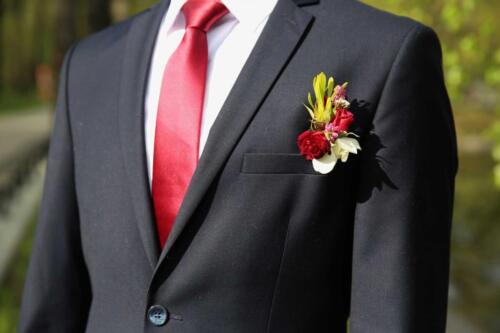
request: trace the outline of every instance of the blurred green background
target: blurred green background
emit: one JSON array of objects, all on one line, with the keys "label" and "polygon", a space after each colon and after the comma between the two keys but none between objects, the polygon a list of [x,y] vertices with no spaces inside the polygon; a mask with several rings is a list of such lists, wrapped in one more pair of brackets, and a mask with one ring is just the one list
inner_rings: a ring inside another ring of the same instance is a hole
[{"label": "blurred green background", "polygon": [[[454,110],[459,142],[460,166],[457,182],[452,244],[449,332],[500,332],[500,96],[500,45],[499,32],[500,0],[365,0],[369,4],[398,14],[412,17],[429,25],[436,30],[442,42],[445,75]],[[18,188],[28,187],[31,171],[43,157],[36,160],[30,157],[35,151],[29,147],[38,147],[38,151],[46,152],[46,142],[50,126],[38,116],[52,110],[57,73],[66,49],[75,41],[110,24],[122,20],[156,2],[136,0],[0,0],[0,254],[8,239],[9,220],[16,210],[30,210],[30,221],[15,244],[15,252],[6,259],[5,273],[0,275],[0,333],[9,333],[15,331],[24,276],[31,246],[36,208],[22,204],[23,200],[16,197]],[[14,154],[8,148],[18,144]],[[35,131],[45,126],[47,131]]]}]

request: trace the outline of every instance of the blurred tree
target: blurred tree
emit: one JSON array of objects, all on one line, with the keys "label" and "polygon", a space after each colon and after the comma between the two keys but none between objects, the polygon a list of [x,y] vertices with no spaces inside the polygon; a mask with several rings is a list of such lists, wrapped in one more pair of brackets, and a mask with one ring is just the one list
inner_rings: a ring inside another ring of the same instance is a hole
[{"label": "blurred tree", "polygon": [[157,0],[125,0],[129,5],[129,13],[132,14],[136,13],[140,11],[141,11],[159,1]]},{"label": "blurred tree", "polygon": [[73,44],[77,36],[75,20],[76,19],[74,2],[66,0],[55,0],[57,10],[56,17],[57,27],[55,37],[56,42],[55,45],[55,49],[54,64],[56,68],[59,68],[62,62],[64,55],[69,47]]},{"label": "blurred tree", "polygon": [[[495,146],[494,146],[492,155],[497,164],[495,165],[494,170],[495,183],[498,188],[500,188],[500,120],[496,120],[492,126],[491,131],[493,139],[494,137],[495,142]],[[500,112],[498,112],[499,114],[500,116]]]},{"label": "blurred tree", "polygon": [[89,31],[98,31],[111,24],[111,16],[110,12],[111,6],[111,0],[87,0],[89,8],[88,16],[89,20]]},{"label": "blurred tree", "polygon": [[39,64],[47,64],[54,68],[59,68],[66,50],[78,39],[88,34],[104,28],[111,24],[110,5],[110,0],[0,0],[0,94],[23,94],[32,92],[35,87],[35,72]]},{"label": "blurred tree", "polygon": [[[436,30],[441,38],[444,54],[444,63],[448,88],[453,101],[457,105],[472,97],[482,97],[490,92],[490,88],[499,87],[500,81],[499,64],[495,62],[495,54],[500,52],[500,41],[497,36],[498,31],[497,14],[500,9],[499,1],[478,0],[366,0],[366,2],[391,11],[397,13],[409,16],[428,24]],[[482,100],[482,104],[491,109],[492,107],[491,100],[486,101]]]},{"label": "blurred tree", "polygon": [[5,51],[4,36],[4,15],[6,11],[5,0],[0,0],[0,94],[4,89],[4,55]]},{"label": "blurred tree", "polygon": [[[3,45],[8,46],[3,48],[4,52],[3,59],[3,87],[7,90],[15,90],[24,91],[28,88],[29,83],[33,81],[28,69],[31,67],[29,62],[30,54],[25,52],[31,43],[29,39],[24,39],[24,33],[29,28],[24,25],[28,18],[28,14],[24,10],[26,6],[26,2],[22,0],[17,1],[11,0],[3,0],[2,23],[3,29],[2,40]],[[10,56],[11,54],[16,56]]]}]

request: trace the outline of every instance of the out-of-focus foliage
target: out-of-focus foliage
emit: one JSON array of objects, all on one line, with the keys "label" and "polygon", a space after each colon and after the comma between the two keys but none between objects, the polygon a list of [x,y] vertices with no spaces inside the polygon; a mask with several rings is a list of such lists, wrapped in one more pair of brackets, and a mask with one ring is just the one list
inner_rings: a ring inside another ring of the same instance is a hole
[{"label": "out-of-focus foliage", "polygon": [[[16,263],[2,282],[1,280],[0,289],[0,333],[11,333],[16,331],[17,323],[19,315],[19,309],[21,302],[21,294],[23,287],[29,259],[31,253],[33,240],[35,231],[35,223],[27,232],[26,237],[20,245],[15,257],[12,261]],[[33,220],[36,218],[33,215]]]},{"label": "out-of-focus foliage", "polygon": [[111,23],[108,0],[0,0],[0,96],[2,109],[15,106],[24,107],[28,98],[37,95],[46,101],[52,101],[56,84],[57,72],[67,49],[76,40],[92,31],[105,27]]},{"label": "out-of-focus foliage", "polygon": [[459,176],[456,183],[455,204],[452,239],[452,254],[451,277],[452,284],[450,302],[451,307],[468,320],[473,322],[485,332],[500,332],[500,269],[500,226],[499,222],[500,212],[500,192],[491,181],[491,170],[493,166],[493,161],[487,153],[460,154],[461,163]]},{"label": "out-of-focus foliage", "polygon": [[494,168],[494,171],[495,183],[498,188],[500,188],[500,120],[496,120],[493,125],[491,129],[491,135],[495,140],[496,141],[495,145],[493,149],[493,157],[494,159],[497,163]]},{"label": "out-of-focus foliage", "polygon": [[481,99],[481,104],[491,108],[495,106],[492,95],[495,89],[500,89],[500,46],[498,16],[500,5],[499,1],[474,0],[366,0],[366,2],[402,15],[409,16],[427,24],[434,28],[439,34],[443,49],[445,72],[450,95],[455,104],[460,103],[469,98],[476,99]]},{"label": "out-of-focus foliage", "polygon": [[112,23],[125,18],[155,3],[155,0],[0,0],[0,97],[4,102],[0,104],[1,109],[17,105],[25,106],[24,96],[32,97],[36,91],[40,92],[40,85],[50,85],[50,89],[55,90],[57,72],[60,66],[65,52],[75,41]]}]

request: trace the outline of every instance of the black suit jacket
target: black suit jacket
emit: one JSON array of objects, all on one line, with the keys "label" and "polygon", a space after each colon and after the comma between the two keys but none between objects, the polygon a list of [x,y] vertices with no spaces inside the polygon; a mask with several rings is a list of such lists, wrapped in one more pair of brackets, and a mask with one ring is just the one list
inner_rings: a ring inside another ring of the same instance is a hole
[{"label": "black suit jacket", "polygon": [[[181,333],[222,332],[345,332],[348,319],[351,332],[445,332],[448,281],[450,224],[457,159],[454,126],[442,73],[440,44],[433,30],[412,20],[384,13],[353,0],[280,0],[215,122],[164,251],[159,252],[145,159],[143,106],[148,69],[158,27],[170,1],[165,0],[141,14],[81,41],[69,51],[64,64],[37,233],[23,300],[19,332],[176,332]],[[296,136],[308,127],[308,115],[304,107],[313,76],[322,71],[335,76],[337,82],[349,81],[349,93],[362,151],[326,175],[315,174],[310,163],[298,154]],[[165,306],[171,317],[163,327],[156,327],[147,320],[147,309],[154,304]]]}]

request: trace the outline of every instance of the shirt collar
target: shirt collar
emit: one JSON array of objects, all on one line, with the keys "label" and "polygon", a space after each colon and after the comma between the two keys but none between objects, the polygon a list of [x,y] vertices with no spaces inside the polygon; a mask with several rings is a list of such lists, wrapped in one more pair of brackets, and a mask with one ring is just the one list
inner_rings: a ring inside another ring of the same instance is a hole
[{"label": "shirt collar", "polygon": [[[250,29],[256,29],[270,15],[278,0],[220,0],[228,9],[233,16],[237,19],[239,23]],[[167,15],[171,17],[173,21],[178,15],[183,5],[188,0],[171,0]]]}]

